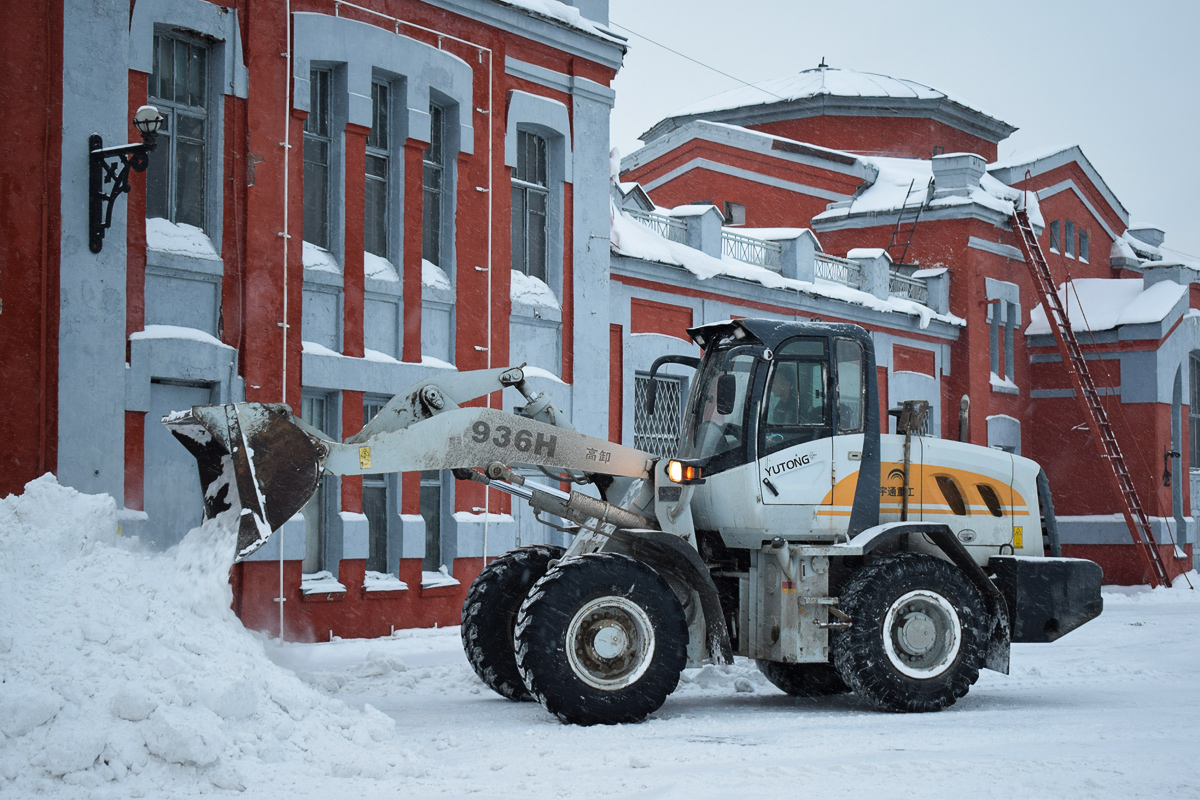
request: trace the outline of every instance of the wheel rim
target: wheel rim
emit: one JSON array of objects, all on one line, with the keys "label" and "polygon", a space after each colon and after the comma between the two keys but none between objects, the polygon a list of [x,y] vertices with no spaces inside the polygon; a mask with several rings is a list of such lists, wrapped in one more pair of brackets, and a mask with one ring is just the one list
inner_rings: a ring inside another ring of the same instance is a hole
[{"label": "wheel rim", "polygon": [[644,674],[653,657],[655,645],[654,629],[649,617],[639,605],[624,597],[607,596],[592,600],[574,614],[567,629],[567,649],[568,660],[575,675],[587,685],[603,690],[619,689],[635,682]]},{"label": "wheel rim", "polygon": [[961,623],[956,609],[944,596],[928,590],[916,590],[905,594],[895,600],[888,609],[883,625],[885,651],[892,665],[903,674],[918,679],[936,678],[951,668],[960,650],[962,638]]}]

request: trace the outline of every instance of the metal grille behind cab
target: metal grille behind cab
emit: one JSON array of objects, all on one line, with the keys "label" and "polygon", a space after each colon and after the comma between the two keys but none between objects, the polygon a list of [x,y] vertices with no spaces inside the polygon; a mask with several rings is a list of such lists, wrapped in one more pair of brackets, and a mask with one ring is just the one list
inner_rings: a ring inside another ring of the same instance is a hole
[{"label": "metal grille behind cab", "polygon": [[657,384],[656,402],[653,416],[647,413],[646,404],[647,389],[651,380],[648,376],[635,376],[634,419],[634,447],[662,457],[674,457],[678,454],[683,390],[683,381],[679,379],[658,377],[654,379]]}]

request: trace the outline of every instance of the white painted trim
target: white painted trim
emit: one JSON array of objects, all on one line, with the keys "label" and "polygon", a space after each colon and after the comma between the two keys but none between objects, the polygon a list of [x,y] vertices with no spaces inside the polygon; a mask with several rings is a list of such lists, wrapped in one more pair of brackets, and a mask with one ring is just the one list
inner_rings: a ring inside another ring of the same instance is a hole
[{"label": "white painted trim", "polygon": [[771,177],[752,171],[734,167],[704,158],[695,158],[671,171],[642,185],[646,191],[650,191],[693,170],[702,169],[785,190],[802,193],[832,201],[850,200],[851,195],[836,193],[815,187]]},{"label": "white painted trim", "polygon": [[1071,178],[1054,185],[1037,191],[1039,202],[1067,190],[1073,191],[1078,198],[1110,237],[1114,240],[1120,238],[1121,234],[1115,233],[1077,186]]},{"label": "white painted trim", "polygon": [[972,235],[968,241],[968,248],[976,249],[998,255],[1024,263],[1025,261],[1023,255],[1019,249],[1013,246],[981,239]]}]

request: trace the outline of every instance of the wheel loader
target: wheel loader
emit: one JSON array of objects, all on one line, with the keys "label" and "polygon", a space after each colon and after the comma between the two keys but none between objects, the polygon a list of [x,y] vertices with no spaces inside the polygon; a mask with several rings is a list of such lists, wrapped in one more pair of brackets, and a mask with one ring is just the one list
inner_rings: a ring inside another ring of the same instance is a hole
[{"label": "wheel loader", "polygon": [[[548,399],[527,387],[520,367],[449,374],[422,381],[395,396],[363,430],[343,443],[332,441],[281,406],[250,403],[195,407],[163,421],[198,460],[207,516],[238,526],[238,557],[249,555],[312,496],[323,473],[338,475],[445,469],[528,502],[542,522],[573,534],[569,548],[538,545],[517,548],[487,563],[467,594],[460,629],[468,660],[488,687],[513,700],[535,699],[564,722],[585,725],[641,721],[663,704],[686,667],[750,657],[772,683],[790,695],[814,696],[853,692],[879,709],[912,713],[943,709],[965,695],[983,667],[1007,673],[1011,642],[1050,642],[1101,614],[1101,570],[1094,562],[1059,557],[1048,483],[1038,464],[1009,452],[921,435],[927,404],[909,401],[897,409],[897,434],[882,434],[873,340],[855,325],[740,319],[690,328],[700,356],[663,356],[652,365],[694,370],[674,459],[578,433]],[[465,404],[510,386],[526,399],[513,413]],[[550,483],[526,480],[541,470]]]}]

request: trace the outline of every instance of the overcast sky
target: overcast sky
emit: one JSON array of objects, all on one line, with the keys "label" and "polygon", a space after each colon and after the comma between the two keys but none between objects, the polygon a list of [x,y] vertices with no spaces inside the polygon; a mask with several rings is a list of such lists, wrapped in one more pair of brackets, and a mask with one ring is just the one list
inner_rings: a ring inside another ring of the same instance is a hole
[{"label": "overcast sky", "polygon": [[610,0],[610,17],[616,31],[630,37],[630,48],[614,86],[618,97],[612,118],[612,142],[625,156],[639,147],[638,135],[679,107],[740,84],[615,26],[619,25],[751,84],[817,66],[823,56],[828,65],[918,81],[1020,129],[999,145],[999,158],[1056,145],[1077,144],[1130,213],[1131,226],[1152,225],[1166,230],[1165,246],[1200,260],[1200,160],[1195,152],[1200,130],[1200,4],[1192,0],[1143,0],[1135,3],[1104,0],[1018,0],[988,4],[947,0],[827,0],[819,3],[796,0]]}]

